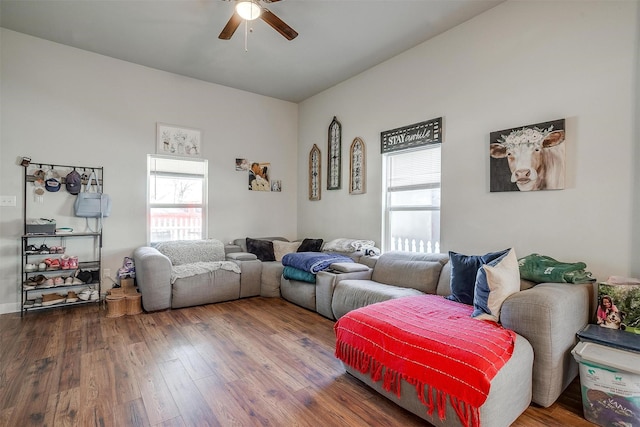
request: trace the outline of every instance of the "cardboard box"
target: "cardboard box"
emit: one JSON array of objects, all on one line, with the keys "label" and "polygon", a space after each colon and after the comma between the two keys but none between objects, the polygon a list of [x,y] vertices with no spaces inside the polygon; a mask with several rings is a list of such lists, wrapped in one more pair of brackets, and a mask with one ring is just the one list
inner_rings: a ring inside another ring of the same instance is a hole
[{"label": "cardboard box", "polygon": [[623,426],[640,426],[640,354],[621,350],[589,342],[581,342],[571,351],[579,365],[584,416],[589,421],[603,427]]},{"label": "cardboard box", "polygon": [[620,283],[602,282],[598,284],[598,307],[596,315],[597,324],[603,327],[622,330],[628,332],[640,334],[640,284],[628,283]]}]

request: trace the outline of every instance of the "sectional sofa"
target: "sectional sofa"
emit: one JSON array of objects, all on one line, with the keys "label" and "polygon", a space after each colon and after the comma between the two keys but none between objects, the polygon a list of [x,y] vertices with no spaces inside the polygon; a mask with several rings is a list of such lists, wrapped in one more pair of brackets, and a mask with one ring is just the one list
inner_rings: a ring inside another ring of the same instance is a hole
[{"label": "sectional sofa", "polygon": [[[480,409],[480,417],[483,426],[508,426],[528,407],[531,401],[545,407],[550,406],[577,375],[578,367],[570,352],[576,343],[576,333],[588,323],[594,310],[594,291],[593,284],[542,283],[538,284],[522,280],[520,290],[507,298],[502,305],[500,313],[500,322],[506,328],[516,332],[517,336],[513,355],[492,381],[490,393],[485,403]],[[420,254],[401,252],[390,252],[368,261],[372,268],[356,278],[330,272],[318,273],[318,284],[325,282],[330,283],[333,290],[331,306],[334,317],[339,319],[351,311],[367,305],[392,299],[427,294],[446,296],[451,294],[451,264],[446,254]],[[447,404],[447,417],[441,421],[438,416],[428,416],[424,406],[416,394],[415,388],[403,381],[400,397],[383,389],[382,381],[372,381],[371,376],[349,366],[345,365],[347,372],[364,382],[401,406],[435,425],[456,425],[458,419],[451,405]]]},{"label": "sectional sofa", "polygon": [[[239,271],[219,270],[202,273],[199,277],[171,278],[171,259],[156,248],[142,247],[134,252],[137,279],[146,311],[223,301],[252,296],[281,297],[333,320],[339,319],[353,310],[378,302],[410,296],[429,294],[444,296],[451,295],[451,264],[446,254],[420,254],[401,252],[390,252],[377,257],[366,256],[361,252],[352,252],[351,257],[358,262],[354,265],[318,272],[315,284],[283,278],[283,264],[278,261],[259,261],[255,254],[246,252],[245,239],[239,239],[221,249],[218,243],[218,258],[238,266]],[[490,394],[480,410],[480,418],[484,426],[508,426],[533,402],[545,407],[550,406],[577,375],[578,367],[570,352],[576,342],[576,333],[588,323],[594,307],[593,284],[535,283],[520,281],[520,291],[509,296],[501,306],[500,323],[517,334],[513,355],[492,381]],[[345,365],[347,371],[401,406],[436,425],[456,425],[457,418],[451,404],[446,407],[447,415],[442,421],[438,416],[428,416],[414,388],[403,381],[401,397],[384,389],[380,381],[373,381],[370,376]],[[182,252],[189,259],[195,255]]]}]

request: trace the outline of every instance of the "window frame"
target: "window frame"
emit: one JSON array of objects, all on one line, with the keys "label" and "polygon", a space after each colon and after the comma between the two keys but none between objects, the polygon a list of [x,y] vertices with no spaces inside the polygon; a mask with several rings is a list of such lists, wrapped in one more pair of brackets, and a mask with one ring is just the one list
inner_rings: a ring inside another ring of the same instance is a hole
[{"label": "window frame", "polygon": [[[414,153],[425,150],[440,149],[440,165],[442,157],[442,143],[430,143],[422,146],[410,149],[397,150],[382,154],[382,214],[383,218],[382,225],[382,229],[381,244],[383,252],[390,251],[392,242],[391,235],[391,212],[439,212],[441,217],[441,199],[442,177],[441,172],[439,182],[435,183],[429,183],[391,186],[390,166],[392,158],[396,156]],[[435,189],[440,189],[440,202],[437,206],[433,205],[417,205],[405,204],[391,205],[391,198],[393,193],[397,193],[420,190],[432,190]],[[432,252],[439,252],[439,240],[432,249]],[[441,225],[439,225],[439,233],[441,230]]]},{"label": "window frame", "polygon": [[[202,226],[200,239],[207,239],[208,233],[208,160],[199,158],[195,159],[153,154],[148,154],[147,165],[147,179],[146,212],[147,216],[146,227],[147,244],[158,243],[151,240],[152,231],[151,226],[151,210],[154,208],[200,208],[202,216],[201,221]],[[152,203],[151,199],[152,191],[151,187],[152,183],[152,176],[158,177],[189,178],[200,178],[202,181],[202,194],[201,203]],[[201,163],[203,172],[195,174],[193,173],[179,172],[159,171],[152,166],[155,159],[161,159],[165,161],[175,161]]]}]

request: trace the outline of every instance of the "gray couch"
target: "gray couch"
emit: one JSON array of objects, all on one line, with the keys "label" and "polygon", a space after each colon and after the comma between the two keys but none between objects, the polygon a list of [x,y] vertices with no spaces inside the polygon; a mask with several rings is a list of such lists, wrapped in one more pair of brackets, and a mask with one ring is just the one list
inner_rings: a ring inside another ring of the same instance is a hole
[{"label": "gray couch", "polygon": [[[286,300],[300,306],[316,312],[334,321],[331,305],[333,294],[333,284],[330,276],[316,276],[316,284],[293,280],[285,279],[283,275],[284,267],[280,261],[261,261],[261,267],[260,280],[261,284],[260,291],[260,296],[267,297],[281,297]],[[246,239],[237,239],[224,247],[228,258],[237,262],[241,262],[256,256],[247,252]],[[364,255],[363,251],[340,252],[350,257],[357,262],[363,262]],[[260,240],[277,240],[285,242],[290,241],[282,237],[261,237]],[[362,278],[362,272],[358,273],[348,273],[340,277]]]},{"label": "gray couch", "polygon": [[[529,406],[531,401],[545,407],[550,406],[577,375],[578,367],[570,352],[576,343],[576,333],[588,323],[593,303],[593,285],[552,283],[534,284],[522,280],[521,291],[508,297],[502,306],[500,319],[503,326],[517,333],[514,354],[493,380],[489,397],[480,409],[482,426],[508,426]],[[331,311],[337,320],[348,312],[363,306],[390,299],[426,293],[445,296],[450,294],[450,265],[446,254],[418,254],[402,252],[390,252],[382,255],[376,260],[366,260],[373,268],[355,278],[329,272],[318,273],[318,284],[324,283],[332,292]],[[442,421],[436,416],[428,417],[424,406],[416,396],[415,388],[403,382],[401,398],[383,390],[380,383],[373,382],[368,374],[364,375],[348,366],[344,366],[347,371],[401,406],[436,425],[454,425],[460,421],[448,404],[446,420]]]},{"label": "gray couch", "polygon": [[165,242],[153,246],[138,247],[133,254],[136,270],[136,281],[142,296],[142,306],[147,311],[153,311],[219,302],[260,295],[262,265],[254,255],[248,254],[237,259],[227,259],[223,243],[214,239],[206,240]]}]

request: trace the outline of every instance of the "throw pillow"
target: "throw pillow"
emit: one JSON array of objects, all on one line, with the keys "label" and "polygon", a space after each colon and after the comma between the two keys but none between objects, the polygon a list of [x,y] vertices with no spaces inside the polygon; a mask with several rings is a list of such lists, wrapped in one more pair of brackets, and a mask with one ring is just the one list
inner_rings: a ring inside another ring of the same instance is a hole
[{"label": "throw pillow", "polygon": [[297,252],[320,252],[322,247],[323,239],[315,239],[305,238],[300,245],[297,250]]},{"label": "throw pillow", "polygon": [[273,242],[273,247],[276,261],[282,261],[282,257],[288,253],[296,252],[301,243],[302,242],[286,242],[275,240]]},{"label": "throw pillow", "polygon": [[475,286],[474,307],[472,317],[483,320],[499,321],[500,311],[502,305],[506,298],[520,290],[520,276],[518,262],[514,249],[512,248],[503,256],[490,262],[479,269]]},{"label": "throw pillow", "polygon": [[249,253],[255,254],[259,260],[264,261],[275,261],[274,247],[272,241],[263,240],[248,238],[246,238],[247,249]]},{"label": "throw pillow", "polygon": [[482,255],[463,255],[449,250],[449,255],[451,266],[450,280],[451,294],[447,299],[469,305],[473,305],[475,283],[478,270],[484,265],[494,260],[507,253],[509,249],[501,251],[489,253]]}]

